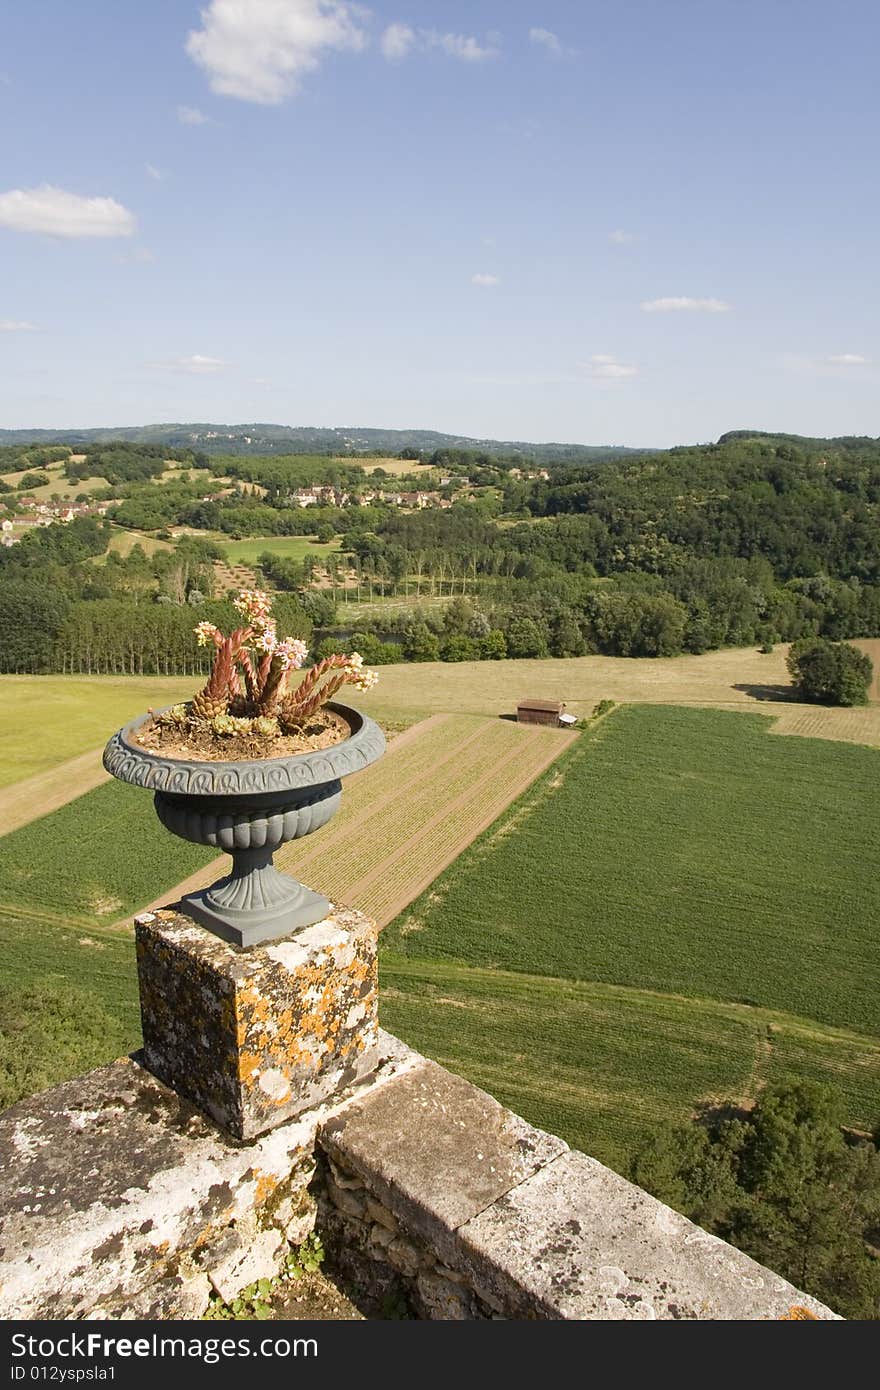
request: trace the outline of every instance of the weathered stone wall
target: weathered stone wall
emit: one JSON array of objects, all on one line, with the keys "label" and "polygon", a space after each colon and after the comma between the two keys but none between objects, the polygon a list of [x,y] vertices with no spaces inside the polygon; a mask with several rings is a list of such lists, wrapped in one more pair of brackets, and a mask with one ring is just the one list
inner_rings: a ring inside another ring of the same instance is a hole
[{"label": "weathered stone wall", "polygon": [[777,1319],[799,1306],[819,1318],[835,1317],[828,1309],[728,1244],[706,1232],[594,1160],[528,1124],[469,1083],[422,1059],[384,1090],[365,1094],[319,1127],[320,1226],[325,1240],[361,1279],[371,1268],[379,1289],[402,1285],[420,1316],[455,1320],[481,1318],[592,1320],[667,1319]]},{"label": "weathered stone wall", "polygon": [[427,1318],[606,1319],[775,1319],[802,1305],[819,1318],[835,1317],[822,1305],[553,1136],[535,1129],[482,1092],[382,1033],[378,1070],[359,1086],[247,1143],[230,1139],[134,1060],[124,1059],[13,1107],[0,1117],[0,1318],[199,1317],[215,1289],[228,1301],[244,1286],[279,1271],[290,1243],[301,1243],[315,1223],[333,1253],[380,1289],[402,1286],[419,1314]]},{"label": "weathered stone wall", "polygon": [[[315,1136],[318,1125],[345,1103],[344,1095],[248,1143],[235,1142],[132,1059],[123,1059],[19,1104],[0,1115],[0,1318],[200,1317],[214,1289],[227,1301],[250,1282],[277,1274],[290,1245],[300,1243],[315,1225],[315,1202],[310,1188],[315,1166]],[[369,1084],[376,1091],[412,1062],[405,1048],[387,1038],[382,1059]]]}]

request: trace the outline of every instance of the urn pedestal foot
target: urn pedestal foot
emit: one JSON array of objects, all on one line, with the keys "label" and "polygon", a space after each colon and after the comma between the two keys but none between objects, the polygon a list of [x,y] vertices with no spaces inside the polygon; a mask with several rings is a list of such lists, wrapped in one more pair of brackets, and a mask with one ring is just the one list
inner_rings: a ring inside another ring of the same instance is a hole
[{"label": "urn pedestal foot", "polygon": [[272,862],[272,849],[232,850],[233,866],[231,873],[207,888],[184,897],[180,905],[190,917],[224,940],[234,945],[247,948],[278,939],[322,921],[330,910],[329,900],[276,869]]}]

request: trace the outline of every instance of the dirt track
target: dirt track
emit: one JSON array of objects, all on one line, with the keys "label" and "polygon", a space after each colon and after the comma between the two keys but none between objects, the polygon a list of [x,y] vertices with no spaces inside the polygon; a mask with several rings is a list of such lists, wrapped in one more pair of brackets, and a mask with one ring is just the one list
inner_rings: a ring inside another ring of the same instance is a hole
[{"label": "dirt track", "polygon": [[96,787],[110,778],[104,770],[101,761],[103,751],[103,746],[80,755],[55,767],[4,788],[0,794],[0,837],[37,818],[46,815]]}]

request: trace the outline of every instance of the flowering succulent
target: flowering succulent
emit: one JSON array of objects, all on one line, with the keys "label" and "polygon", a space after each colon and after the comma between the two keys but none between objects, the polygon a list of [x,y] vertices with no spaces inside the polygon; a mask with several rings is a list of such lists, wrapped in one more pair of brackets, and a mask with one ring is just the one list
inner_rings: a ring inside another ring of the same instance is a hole
[{"label": "flowering succulent", "polygon": [[201,621],[194,629],[199,646],[213,645],[216,649],[210,676],[204,688],[196,694],[187,709],[189,716],[210,726],[220,737],[252,732],[268,738],[297,730],[347,683],[365,692],[375,685],[379,674],[364,667],[361,654],[329,656],[312,667],[295,690],[287,687],[288,672],[301,669],[308,653],[305,642],[291,637],[278,640],[276,624],[271,615],[271,598],[264,590],[242,590],[232,602],[247,623],[225,637],[213,623]]}]

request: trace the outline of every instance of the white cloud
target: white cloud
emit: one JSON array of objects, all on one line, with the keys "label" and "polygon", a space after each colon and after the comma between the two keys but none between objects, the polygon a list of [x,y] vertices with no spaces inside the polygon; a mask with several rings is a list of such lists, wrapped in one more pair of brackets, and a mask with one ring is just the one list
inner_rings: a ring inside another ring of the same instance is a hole
[{"label": "white cloud", "polygon": [[498,56],[500,37],[496,32],[488,35],[486,42],[480,42],[476,37],[422,28],[416,31],[406,24],[396,23],[389,26],[382,35],[381,46],[384,56],[390,61],[399,61],[414,51],[440,50],[453,59],[467,63],[478,63]]},{"label": "white cloud", "polygon": [[147,162],[145,169],[150,178],[156,181],[163,181],[165,177],[165,173],[153,165]]},{"label": "white cloud", "polygon": [[416,34],[412,28],[402,23],[394,23],[386,28],[381,39],[381,47],[384,57],[390,61],[398,61],[406,57],[416,42]]},{"label": "white cloud", "polygon": [[619,363],[613,356],[606,354],[593,354],[587,363],[578,363],[579,368],[587,373],[592,380],[603,382],[616,381],[637,376],[638,370],[636,366]]},{"label": "white cloud", "polygon": [[191,375],[215,375],[225,370],[229,364],[221,359],[198,354],[193,354],[168,361],[148,363],[150,366],[176,373]]},{"label": "white cloud", "polygon": [[202,29],[189,32],[185,52],[208,73],[211,89],[220,94],[267,105],[278,104],[297,90],[301,77],[316,68],[324,49],[362,49],[366,41],[364,32],[355,21],[364,11],[341,0],[212,0],[208,8],[201,11]]},{"label": "white cloud", "polygon": [[563,51],[562,46],[556,34],[544,28],[537,27],[529,29],[529,38],[532,43],[543,47],[554,56],[561,56]]},{"label": "white cloud", "polygon": [[667,312],[684,311],[711,312],[715,313],[728,311],[730,307],[726,302],[716,298],[697,298],[682,296],[678,297],[667,297],[643,301],[639,307],[645,312]]},{"label": "white cloud", "polygon": [[471,276],[471,283],[477,286],[484,287],[492,287],[497,286],[500,282],[500,277],[490,273],[480,272]]},{"label": "white cloud", "polygon": [[0,320],[0,332],[28,332],[37,331],[36,326],[30,322],[24,321],[7,320]]},{"label": "white cloud", "polygon": [[211,123],[210,118],[197,108],[184,105],[178,105],[176,109],[177,118],[181,124],[198,126]]},{"label": "white cloud", "polygon": [[131,236],[135,229],[134,215],[110,197],[83,197],[45,184],[38,188],[26,190],[16,189],[0,195],[0,225],[16,230],[66,238]]},{"label": "white cloud", "polygon": [[848,353],[827,356],[827,363],[836,366],[860,366],[869,364],[869,359],[860,354]]},{"label": "white cloud", "polygon": [[634,234],[622,229],[616,229],[609,234],[608,239],[611,244],[616,245],[627,245],[633,243],[636,239]]},{"label": "white cloud", "polygon": [[422,36],[426,45],[431,48],[439,48],[449,56],[464,62],[480,62],[497,56],[498,49],[490,45],[481,45],[477,39],[472,36],[459,35],[451,32],[443,33],[433,30],[422,30]]}]

